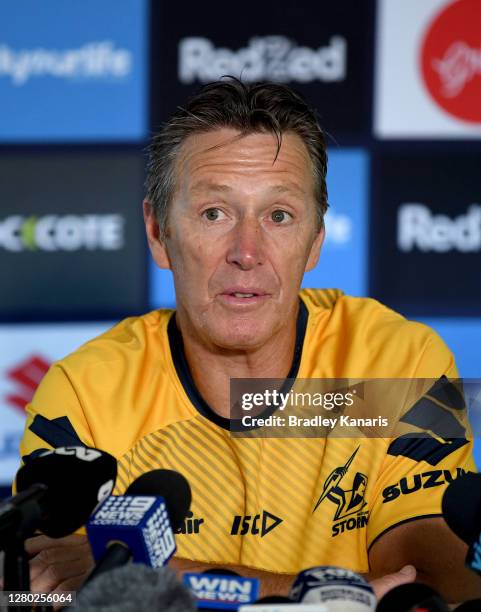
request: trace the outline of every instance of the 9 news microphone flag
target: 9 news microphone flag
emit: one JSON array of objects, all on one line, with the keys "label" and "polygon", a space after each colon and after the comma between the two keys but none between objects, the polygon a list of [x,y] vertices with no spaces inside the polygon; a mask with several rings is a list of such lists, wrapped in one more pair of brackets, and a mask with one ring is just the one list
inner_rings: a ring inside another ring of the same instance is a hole
[{"label": "9 news microphone flag", "polygon": [[91,518],[87,524],[87,531],[94,556],[98,563],[87,580],[91,580],[101,573],[124,564],[130,560],[153,567],[162,567],[176,551],[174,531],[179,528],[186,516],[191,503],[191,491],[188,482],[180,473],[170,470],[155,470],[141,476],[129,486],[124,496],[110,496]]}]

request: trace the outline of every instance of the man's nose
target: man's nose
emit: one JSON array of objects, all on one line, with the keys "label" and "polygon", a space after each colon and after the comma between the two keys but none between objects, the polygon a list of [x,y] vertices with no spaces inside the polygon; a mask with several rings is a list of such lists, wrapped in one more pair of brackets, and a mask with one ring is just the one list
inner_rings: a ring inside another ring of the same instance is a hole
[{"label": "man's nose", "polygon": [[238,221],[232,231],[230,244],[227,255],[227,262],[236,265],[243,270],[248,270],[263,263],[263,236],[262,229],[258,220],[253,218],[245,218]]}]

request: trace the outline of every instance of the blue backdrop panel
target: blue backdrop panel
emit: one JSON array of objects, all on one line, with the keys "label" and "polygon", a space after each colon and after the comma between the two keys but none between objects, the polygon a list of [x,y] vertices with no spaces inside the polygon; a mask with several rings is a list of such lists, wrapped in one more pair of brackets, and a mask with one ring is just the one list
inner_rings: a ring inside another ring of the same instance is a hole
[{"label": "blue backdrop panel", "polygon": [[0,97],[2,109],[0,116],[0,141],[32,141],[99,140],[110,141],[143,139],[147,132],[147,53],[148,49],[147,4],[145,0],[103,0],[100,4],[95,0],[51,0],[45,3],[34,0],[4,0],[0,5],[0,23],[4,25],[0,37]]},{"label": "blue backdrop panel", "polygon": [[326,237],[321,253],[320,261],[314,270],[305,274],[303,282],[303,287],[318,287],[339,288],[349,295],[364,296],[367,291],[367,258],[366,254],[368,158],[367,153],[360,149],[329,150],[328,178],[328,196],[330,207],[326,216]]}]

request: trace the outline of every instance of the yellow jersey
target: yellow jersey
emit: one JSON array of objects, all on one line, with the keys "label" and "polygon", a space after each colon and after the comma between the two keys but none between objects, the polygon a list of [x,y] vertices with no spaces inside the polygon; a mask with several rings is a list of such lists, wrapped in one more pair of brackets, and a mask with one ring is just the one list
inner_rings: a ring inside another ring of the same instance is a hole
[{"label": "yellow jersey", "polygon": [[[401,523],[421,517],[440,516],[441,499],[448,482],[465,471],[474,469],[471,441],[462,436],[452,441],[429,435],[419,439],[347,438],[266,438],[232,437],[228,420],[214,413],[202,398],[191,377],[173,310],[157,310],[142,316],[129,318],[53,365],[41,383],[30,405],[21,450],[23,462],[43,449],[79,443],[107,451],[119,459],[116,493],[121,494],[141,473],[159,468],[179,470],[189,481],[193,496],[191,511],[177,535],[177,556],[208,563],[243,565],[268,571],[294,574],[307,567],[330,564],[368,572],[368,549],[383,533]],[[372,299],[348,297],[337,290],[301,290],[294,361],[289,376],[295,378],[422,378],[457,377],[454,358],[439,337],[429,327],[411,322]]]}]

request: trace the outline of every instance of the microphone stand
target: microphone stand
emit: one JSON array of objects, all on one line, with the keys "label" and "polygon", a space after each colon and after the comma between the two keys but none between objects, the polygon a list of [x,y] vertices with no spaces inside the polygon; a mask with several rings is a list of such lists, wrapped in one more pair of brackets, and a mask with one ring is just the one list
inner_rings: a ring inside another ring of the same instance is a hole
[{"label": "microphone stand", "polygon": [[[4,591],[30,591],[30,583],[29,560],[22,538],[13,538],[5,548],[4,561]],[[50,604],[44,605],[35,606],[35,612],[53,612],[53,608]],[[26,612],[27,608],[23,606],[9,605],[7,610],[17,612]]]},{"label": "microphone stand", "polygon": [[[30,591],[30,578],[28,557],[24,546],[23,539],[14,537],[5,548],[4,565],[4,591]],[[8,605],[8,609],[17,612],[25,612],[25,606]]]}]

